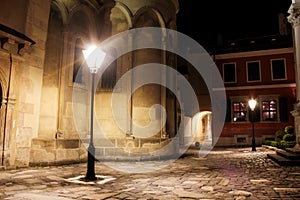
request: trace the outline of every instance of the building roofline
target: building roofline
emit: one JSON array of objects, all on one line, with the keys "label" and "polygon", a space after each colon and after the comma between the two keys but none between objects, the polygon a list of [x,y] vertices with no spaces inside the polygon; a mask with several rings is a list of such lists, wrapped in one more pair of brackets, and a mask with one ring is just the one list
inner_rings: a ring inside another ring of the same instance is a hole
[{"label": "building roofline", "polygon": [[214,58],[217,59],[228,59],[235,58],[248,57],[263,56],[268,55],[272,55],[288,53],[293,53],[294,51],[293,47],[289,47],[287,48],[272,49],[264,50],[251,51],[243,52],[230,53],[222,54],[218,54],[214,55]]}]

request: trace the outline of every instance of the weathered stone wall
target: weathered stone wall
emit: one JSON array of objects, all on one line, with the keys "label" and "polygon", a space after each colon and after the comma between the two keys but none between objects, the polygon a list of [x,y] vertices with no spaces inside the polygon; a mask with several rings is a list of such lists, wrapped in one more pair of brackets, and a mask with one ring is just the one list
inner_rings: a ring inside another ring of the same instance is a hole
[{"label": "weathered stone wall", "polygon": [[[125,83],[118,93],[119,99],[122,108],[117,115],[118,120],[127,124],[126,130],[121,130],[116,123],[112,112],[111,103],[112,91],[106,90],[99,88],[96,94],[95,103],[95,109],[97,121],[101,129],[103,134],[100,134],[100,130],[95,130],[95,145],[99,147],[97,153],[102,159],[111,158],[125,159],[130,157],[134,159],[146,159],[147,155],[152,158],[156,151],[164,146],[167,141],[164,141],[167,134],[170,137],[174,136],[175,128],[175,101],[172,95],[167,96],[167,89],[158,85],[153,84],[143,86],[133,92],[132,89],[135,83],[135,77],[131,76],[131,83]],[[111,12],[110,17],[112,28],[112,35],[134,28],[151,27],[161,27],[176,28],[172,22],[176,20],[176,14],[177,10],[175,5],[168,1],[161,3],[154,1],[117,1]],[[160,50],[150,49],[144,50],[137,50],[122,56],[117,59],[117,78],[120,78],[123,74],[137,66],[148,63],[156,63],[167,64],[167,60],[166,53]],[[135,137],[135,132],[132,128],[131,119],[127,116],[132,116],[132,123],[141,126],[147,126],[151,121],[149,114],[150,108],[155,104],[159,104],[164,106],[167,110],[168,114],[174,116],[167,119],[169,127],[161,127],[161,113],[154,113],[154,122],[160,131],[156,133],[153,133],[152,137],[146,139]],[[128,35],[128,47],[133,46],[144,40],[155,40],[150,36],[145,36],[142,38],[133,38]],[[174,145],[173,149],[164,153],[171,155],[176,148]],[[167,108],[167,101],[171,104]],[[132,155],[138,152],[137,156]],[[107,138],[107,140],[102,139]]]},{"label": "weathered stone wall", "polygon": [[[21,68],[19,79],[20,79],[19,92],[20,90],[18,104],[24,109],[19,109],[18,118],[17,143],[22,142],[23,146],[17,145],[17,150],[16,165],[18,166],[22,165],[27,166],[29,162],[29,153],[31,145],[31,139],[38,135],[39,119],[41,96],[42,81],[45,58],[45,50],[47,38],[48,22],[50,7],[50,0],[43,1],[35,0],[29,0],[28,3],[25,27],[25,34],[37,43],[32,48],[31,54],[24,54],[24,63],[20,66]],[[24,140],[28,142],[24,143]]]},{"label": "weathered stone wall", "polygon": [[[16,0],[2,0],[0,11],[0,23],[5,25],[28,37],[24,39],[15,38],[10,35],[7,40],[1,40],[0,59],[0,81],[2,92],[1,121],[1,151],[1,166],[6,168],[18,166],[53,164],[81,161],[86,158],[86,150],[78,135],[88,140],[90,127],[90,89],[91,84],[89,71],[85,66],[77,71],[78,51],[87,48],[87,44],[100,42],[113,35],[132,28],[151,26],[175,28],[178,6],[177,1],[117,1],[107,0],[103,6],[94,1],[83,1],[75,0],[66,2],[61,0],[24,0],[20,2]],[[166,144],[160,139],[162,133],[166,132],[165,126],[158,135],[157,140],[146,141],[127,137],[125,132],[118,129],[111,114],[111,91],[104,92],[100,90],[95,96],[96,119],[100,121],[101,127],[107,131],[107,135],[129,152],[148,152]],[[142,88],[134,93],[132,102],[124,110],[131,113],[136,123],[143,125],[149,123],[149,118],[146,114],[152,105],[158,103],[166,106],[167,99],[166,90],[156,85],[150,85]],[[117,78],[119,78],[126,72],[134,67],[147,62],[167,63],[165,54],[157,50],[149,50],[129,53],[117,59]],[[105,155],[116,155],[117,150],[109,154],[107,149]],[[79,114],[74,112],[74,106],[80,109]],[[175,106],[170,106],[170,112],[175,112]],[[125,118],[128,123],[128,130],[131,131],[129,119]],[[135,41],[131,38],[128,41],[131,46]],[[80,76],[79,81],[74,80],[74,75]],[[79,94],[78,98],[73,99],[74,92]],[[74,114],[80,119],[75,124]],[[125,94],[132,88],[125,88]]]},{"label": "weathered stone wall", "polygon": [[1,0],[0,13],[1,13],[0,18],[0,22],[5,25],[22,33],[24,33],[26,25],[26,21],[27,11],[28,13],[29,0],[21,0],[23,1],[15,0]]},{"label": "weathered stone wall", "polygon": [[1,2],[1,6],[0,23],[8,26],[2,33],[4,38],[9,39],[2,41],[1,57],[6,61],[1,63],[0,68],[5,69],[3,73],[3,79],[0,86],[7,86],[3,88],[3,100],[1,109],[3,110],[4,115],[1,127],[1,136],[4,140],[0,150],[4,149],[1,155],[3,167],[8,168],[16,166],[28,166],[29,160],[29,154],[31,146],[31,138],[38,136],[38,130],[41,95],[42,79],[44,64],[48,22],[50,4],[50,0],[43,1],[33,0],[21,1],[5,1]]}]

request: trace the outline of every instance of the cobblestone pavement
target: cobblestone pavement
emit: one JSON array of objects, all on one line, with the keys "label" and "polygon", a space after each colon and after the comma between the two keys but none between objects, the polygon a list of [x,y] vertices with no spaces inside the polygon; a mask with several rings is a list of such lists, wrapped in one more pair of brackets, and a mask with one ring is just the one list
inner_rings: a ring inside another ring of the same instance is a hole
[{"label": "cobblestone pavement", "polygon": [[[86,163],[81,164],[53,167],[29,168],[5,171],[0,171],[0,199],[11,200],[63,200],[78,199],[82,200],[119,199],[161,199],[165,200],[182,199],[261,199],[265,200],[270,199],[300,199],[300,166],[288,167],[282,167],[270,160],[266,154],[273,150],[258,147],[256,152],[252,152],[250,148],[234,149],[236,148],[228,148],[226,149],[214,149],[209,155],[204,158],[200,158],[194,153],[177,160],[165,168],[149,173],[128,173],[122,172],[112,169],[101,163],[96,163],[96,171],[97,175],[101,175],[99,184],[85,184],[75,183],[72,179],[81,175],[84,176],[86,171]],[[135,165],[141,167],[146,166],[144,162],[140,162]],[[147,166],[156,165],[156,161]]]}]

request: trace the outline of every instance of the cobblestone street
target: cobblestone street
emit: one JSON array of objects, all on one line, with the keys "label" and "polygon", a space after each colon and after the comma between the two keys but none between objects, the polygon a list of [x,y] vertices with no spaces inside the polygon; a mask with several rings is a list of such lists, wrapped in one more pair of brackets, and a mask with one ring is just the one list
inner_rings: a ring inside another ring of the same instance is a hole
[{"label": "cobblestone street", "polygon": [[[199,158],[194,151],[179,159],[162,169],[153,172],[145,173],[127,173],[114,170],[101,163],[96,163],[96,173],[108,182],[103,181],[98,184],[82,184],[70,182],[71,178],[86,174],[86,163],[65,166],[51,167],[29,168],[5,171],[0,171],[0,199],[11,200],[63,200],[78,199],[85,200],[94,199],[96,200],[105,199],[212,199],[300,199],[300,166],[282,167],[266,157],[271,150],[264,148],[257,148],[257,152],[251,152],[250,148],[229,148],[225,149],[215,149],[204,158]],[[146,162],[135,163],[137,167],[156,165],[158,161],[151,161],[146,166]]]}]

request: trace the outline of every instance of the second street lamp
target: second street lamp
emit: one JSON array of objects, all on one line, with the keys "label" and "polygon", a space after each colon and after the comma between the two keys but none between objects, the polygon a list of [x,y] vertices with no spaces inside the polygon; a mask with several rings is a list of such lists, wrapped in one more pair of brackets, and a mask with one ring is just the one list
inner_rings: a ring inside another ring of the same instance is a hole
[{"label": "second street lamp", "polygon": [[93,141],[93,123],[94,115],[93,117],[94,105],[94,93],[95,91],[94,86],[95,76],[98,71],[98,70],[103,62],[106,55],[99,47],[93,45],[86,50],[82,51],[87,64],[90,70],[92,77],[91,99],[91,109],[90,130],[90,138],[88,150],[87,171],[85,178],[85,180],[89,181],[93,181],[97,179],[96,175],[95,174],[95,149]]},{"label": "second street lamp", "polygon": [[257,102],[256,100],[252,99],[248,101],[249,106],[251,110],[251,114],[252,128],[252,151],[256,151],[256,146],[254,131],[254,112]]}]

